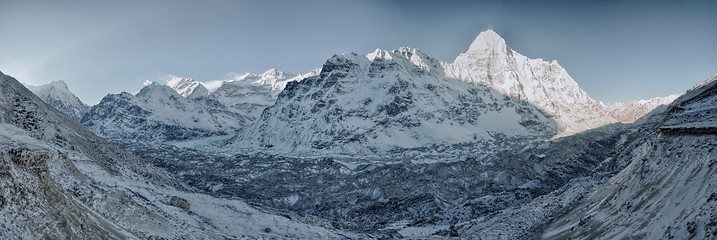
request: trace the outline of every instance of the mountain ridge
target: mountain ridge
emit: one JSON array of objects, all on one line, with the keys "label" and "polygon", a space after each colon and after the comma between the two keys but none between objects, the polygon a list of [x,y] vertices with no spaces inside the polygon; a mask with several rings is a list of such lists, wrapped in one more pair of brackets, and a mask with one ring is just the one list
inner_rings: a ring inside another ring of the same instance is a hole
[{"label": "mountain ridge", "polygon": [[[232,147],[284,153],[322,151],[329,149],[353,154],[425,146],[432,144],[453,144],[495,139],[492,132],[518,136],[528,136],[536,133],[565,135],[617,122],[609,116],[602,105],[587,95],[556,61],[548,62],[538,59],[529,59],[508,48],[504,40],[491,30],[480,33],[466,53],[459,55],[453,63],[440,62],[416,49],[402,48],[391,51],[378,49],[364,56],[353,53],[335,55],[324,63],[320,75],[287,85],[275,104],[266,109],[259,120],[241,129],[229,143]],[[362,107],[350,101],[364,102]],[[472,116],[461,115],[465,111],[471,112]],[[380,97],[384,93],[388,98]]]}]

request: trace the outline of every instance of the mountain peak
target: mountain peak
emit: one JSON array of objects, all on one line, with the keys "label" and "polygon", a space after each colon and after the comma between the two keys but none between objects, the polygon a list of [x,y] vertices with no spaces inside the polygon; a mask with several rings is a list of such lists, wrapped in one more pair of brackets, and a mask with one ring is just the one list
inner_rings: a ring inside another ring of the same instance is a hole
[{"label": "mountain peak", "polygon": [[489,49],[503,51],[507,49],[507,46],[505,41],[502,37],[492,30],[489,29],[480,33],[469,47],[469,51],[474,51],[491,50]]},{"label": "mountain peak", "polygon": [[66,83],[62,80],[54,80],[56,81],[52,81],[48,83],[51,86],[59,87],[68,88]]},{"label": "mountain peak", "polygon": [[25,86],[45,102],[62,112],[77,120],[81,119],[82,115],[87,111],[89,107],[83,103],[80,99],[75,96],[63,80],[56,80],[39,86],[27,85]]},{"label": "mountain peak", "polygon": [[143,87],[135,96],[136,96],[141,99],[148,99],[152,97],[153,95],[156,96],[170,96],[175,95],[182,96],[177,93],[175,89],[174,89],[169,86],[161,84],[158,83],[153,81],[149,84]]},{"label": "mountain peak", "polygon": [[49,96],[51,95],[55,97],[63,96],[63,98],[67,97],[71,95],[74,96],[68,87],[66,83],[62,80],[57,80],[41,85],[25,85],[38,96],[45,96],[45,95]]},{"label": "mountain peak", "polygon": [[374,52],[367,54],[366,57],[371,61],[373,61],[378,58],[379,59],[391,60],[392,58],[391,53],[388,52],[388,51],[377,48]]},{"label": "mountain peak", "polygon": [[171,88],[175,90],[176,92],[184,97],[190,98],[195,98],[208,95],[209,92],[207,88],[205,87],[199,82],[190,78],[178,77],[174,77],[167,81],[167,85]]},{"label": "mountain peak", "polygon": [[275,79],[284,78],[285,73],[283,71],[273,68],[264,72],[261,76],[261,78],[265,79],[270,78]]}]

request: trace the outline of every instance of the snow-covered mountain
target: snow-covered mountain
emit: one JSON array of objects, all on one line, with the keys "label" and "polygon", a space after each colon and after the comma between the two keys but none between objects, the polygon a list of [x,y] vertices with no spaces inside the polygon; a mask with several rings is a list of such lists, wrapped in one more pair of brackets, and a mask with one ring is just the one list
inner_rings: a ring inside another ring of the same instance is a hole
[{"label": "snow-covered mountain", "polygon": [[8,239],[247,239],[340,239],[349,236],[338,231],[297,222],[286,217],[261,212],[241,201],[215,198],[198,192],[169,176],[167,172],[156,168],[93,134],[37,97],[15,79],[0,73],[0,146],[0,238]]},{"label": "snow-covered mountain", "polygon": [[190,78],[174,78],[167,81],[167,86],[175,90],[176,92],[184,97],[191,99],[207,96],[209,94],[209,90],[201,83],[197,81]]},{"label": "snow-covered mountain", "polygon": [[274,105],[266,109],[259,120],[238,132],[230,144],[233,148],[284,153],[336,152],[353,154],[386,151],[398,148],[411,148],[439,144],[447,145],[494,140],[498,138],[559,134],[564,135],[616,122],[607,112],[603,105],[589,97],[555,61],[549,62],[538,59],[529,59],[508,48],[504,40],[489,29],[479,35],[466,53],[461,54],[453,63],[442,63],[415,49],[406,48],[390,51],[378,50],[365,56],[352,53],[334,56],[325,63],[319,75],[288,84]]},{"label": "snow-covered mountain", "polygon": [[[82,119],[82,124],[99,135],[116,140],[168,141],[227,134],[247,124],[251,120],[229,109],[215,99],[208,96],[193,98],[186,98],[168,86],[156,83],[152,83],[142,88],[135,96],[129,93],[109,94],[87,112]],[[192,92],[187,94],[192,97]]]},{"label": "snow-covered mountain", "polygon": [[545,61],[541,59],[531,59],[509,48],[504,39],[492,30],[488,30],[481,33],[470,46],[467,52],[461,54],[451,63],[443,63],[446,70],[447,76],[486,86],[512,99],[519,101],[524,101],[536,107],[547,117],[554,120],[557,124],[559,135],[567,135],[578,132],[616,122],[607,112],[603,105],[588,96],[562,67],[555,61]]},{"label": "snow-covered mountain", "polygon": [[251,73],[243,75],[231,81],[224,81],[219,88],[210,94],[218,101],[234,111],[248,118],[252,121],[256,120],[261,114],[264,109],[274,104],[278,95],[284,88],[288,82],[295,81],[299,81],[318,74],[318,70],[303,74],[298,75],[285,73],[276,69],[271,69],[261,74]]},{"label": "snow-covered mountain", "polygon": [[222,81],[217,89],[205,87],[204,83],[188,78],[173,78],[165,85],[154,82],[144,87],[137,94],[123,93],[106,95],[100,103],[92,107],[82,119],[82,123],[97,134],[119,141],[136,140],[148,142],[181,140],[218,135],[225,135],[231,133],[256,120],[263,110],[274,103],[278,95],[287,83],[318,74],[317,70],[300,75],[288,74],[275,69],[271,69],[262,74],[249,73],[230,80]]},{"label": "snow-covered mountain", "polygon": [[611,104],[607,106],[608,111],[614,118],[623,123],[632,123],[659,107],[663,107],[673,102],[673,101],[682,94],[674,94],[664,97],[658,97],[645,100],[638,100],[630,102],[624,103],[617,103]]},{"label": "snow-covered mountain", "polygon": [[42,85],[35,86],[31,85],[27,85],[25,86],[47,103],[64,113],[76,120],[79,121],[85,113],[89,110],[90,106],[85,104],[71,92],[63,80],[58,80]]}]

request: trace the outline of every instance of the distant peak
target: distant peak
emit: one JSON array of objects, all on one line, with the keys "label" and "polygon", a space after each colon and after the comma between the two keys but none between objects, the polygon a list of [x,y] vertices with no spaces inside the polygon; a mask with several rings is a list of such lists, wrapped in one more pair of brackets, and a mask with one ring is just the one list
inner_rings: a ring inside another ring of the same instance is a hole
[{"label": "distant peak", "polygon": [[366,56],[370,61],[374,61],[376,59],[380,59],[391,60],[392,58],[391,54],[387,51],[377,48],[374,52],[367,54]]},{"label": "distant peak", "polygon": [[264,74],[278,74],[283,73],[282,71],[275,68],[271,68],[264,72]]},{"label": "distant peak", "polygon": [[169,87],[174,88],[184,85],[192,84],[194,83],[198,84],[198,82],[190,78],[173,76],[168,80],[166,82]]},{"label": "distant peak", "polygon": [[62,80],[54,80],[56,81],[52,81],[48,83],[48,85],[58,87],[64,88],[68,88],[66,83]]},{"label": "distant peak", "polygon": [[172,93],[177,94],[175,90],[168,86],[152,81],[152,82],[140,89],[140,90],[136,95],[136,96],[141,97],[148,97],[152,95],[156,95],[161,93],[163,95],[172,95],[168,93]]},{"label": "distant peak", "polygon": [[268,77],[279,78],[286,74],[282,71],[274,68],[272,68],[263,73],[262,76],[264,78],[270,78]]},{"label": "distant peak", "polygon": [[400,47],[399,49],[395,50],[396,53],[401,55],[407,58],[411,59],[415,57],[425,58],[427,59],[432,58],[418,49],[406,47]]},{"label": "distant peak", "polygon": [[492,49],[495,50],[506,50],[507,46],[505,40],[495,32],[489,29],[480,33],[469,47],[469,51],[473,51],[488,50]]},{"label": "distant peak", "polygon": [[40,92],[44,92],[48,93],[50,92],[54,92],[54,94],[60,93],[64,94],[68,93],[71,94],[71,92],[66,84],[63,80],[56,80],[40,85],[31,85],[27,84],[26,86],[34,92],[38,93]]}]

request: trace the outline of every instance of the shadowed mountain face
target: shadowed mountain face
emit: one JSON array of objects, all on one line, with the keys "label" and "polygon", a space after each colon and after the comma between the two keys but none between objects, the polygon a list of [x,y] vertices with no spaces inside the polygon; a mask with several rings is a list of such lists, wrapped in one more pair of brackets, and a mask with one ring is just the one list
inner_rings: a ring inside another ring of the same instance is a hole
[{"label": "shadowed mountain face", "polygon": [[632,125],[602,127],[579,135],[596,137],[595,132],[617,127],[610,131],[614,139],[618,139],[613,147],[597,147],[598,152],[589,154],[595,156],[610,151],[587,177],[574,178],[557,190],[534,199],[527,203],[484,218],[480,218],[456,225],[455,234],[465,238],[486,239],[542,238],[547,239],[713,239],[717,230],[717,207],[712,187],[716,182],[713,165],[717,146],[713,141],[716,132],[714,105],[717,99],[717,75],[689,90],[665,108],[654,111]]},{"label": "shadowed mountain face", "polygon": [[595,238],[608,239],[631,238],[660,239],[714,239],[717,234],[717,196],[713,187],[717,182],[716,172],[717,146],[715,139],[717,132],[717,114],[715,108],[717,101],[717,75],[699,85],[678,98],[663,112],[654,115],[634,133],[635,139],[631,148],[624,149],[620,160],[627,166],[592,193],[573,210],[549,226],[545,233],[545,238]]},{"label": "shadowed mountain face", "polygon": [[246,124],[250,119],[230,109],[213,98],[206,96],[195,98],[187,98],[179,94],[169,86],[153,83],[144,87],[135,95],[127,93],[115,94],[109,94],[98,104],[92,107],[82,119],[82,124],[99,135],[118,141],[140,140],[146,142],[181,140],[227,134]]}]

